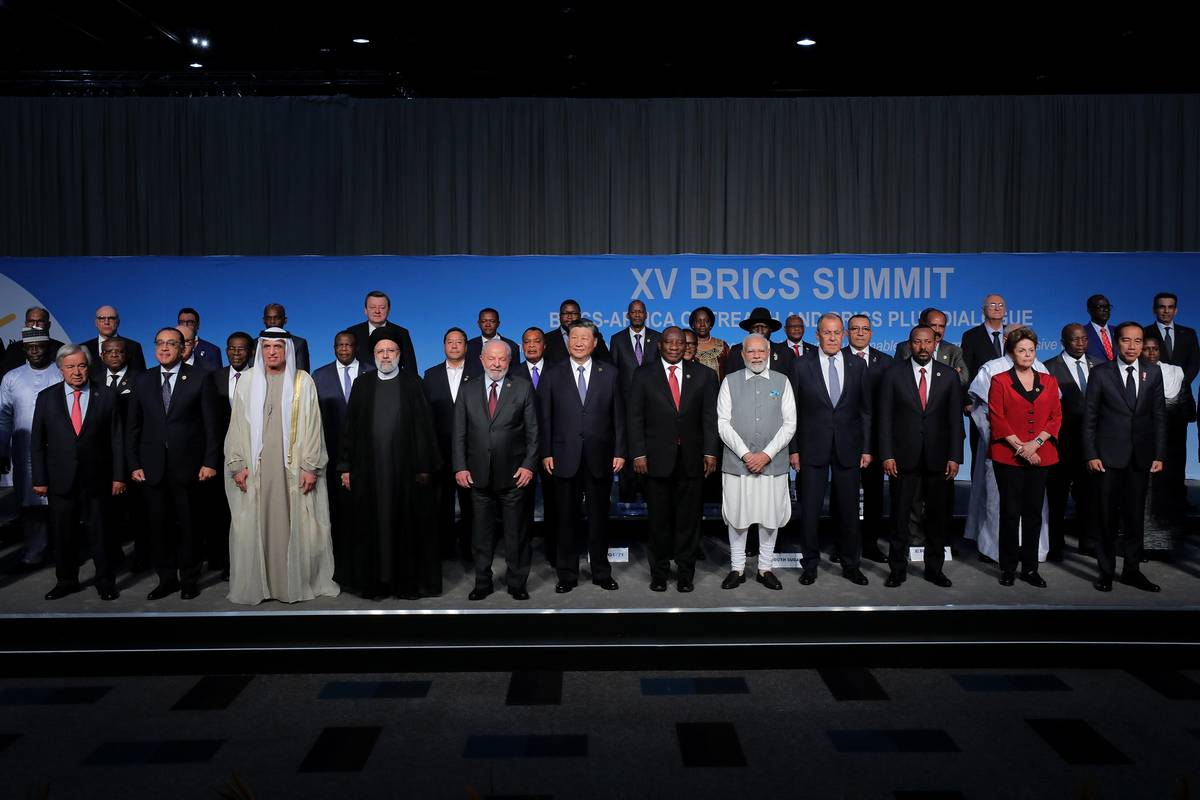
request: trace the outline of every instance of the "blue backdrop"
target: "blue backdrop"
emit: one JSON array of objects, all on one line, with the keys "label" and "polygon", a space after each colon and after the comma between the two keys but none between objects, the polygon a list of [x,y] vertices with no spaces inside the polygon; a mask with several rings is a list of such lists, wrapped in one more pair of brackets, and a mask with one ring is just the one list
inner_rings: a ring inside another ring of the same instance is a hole
[{"label": "blue backdrop", "polygon": [[[1113,320],[1152,321],[1151,300],[1157,290],[1175,291],[1180,297],[1180,323],[1196,325],[1200,316],[1200,253],[1058,253],[1050,254],[949,254],[746,256],[676,255],[672,256],[196,257],[151,257],[0,259],[0,337],[17,339],[25,307],[36,304],[50,308],[56,337],[74,342],[94,335],[93,316],[97,306],[108,303],[120,309],[122,335],[140,340],[150,360],[154,330],[175,323],[178,307],[193,306],[202,313],[201,336],[223,346],[226,334],[239,328],[257,334],[266,302],[284,303],[292,331],[309,339],[314,368],[331,360],[335,331],[362,320],[364,293],[377,288],[392,296],[392,318],[410,329],[421,369],[441,359],[441,334],[452,324],[475,334],[478,308],[494,305],[502,314],[501,332],[518,342],[525,326],[554,327],[561,299],[574,297],[607,337],[625,325],[623,315],[630,299],[644,300],[653,328],[686,323],[691,309],[703,303],[718,314],[715,335],[734,343],[743,334],[737,325],[757,304],[766,306],[781,319],[794,312],[805,316],[810,342],[816,317],[824,311],[871,314],[875,325],[875,345],[889,353],[904,339],[922,308],[935,305],[949,314],[946,338],[957,343],[965,330],[981,321],[981,300],[990,291],[1005,295],[1010,320],[1024,321],[1040,333],[1043,360],[1059,352],[1059,329],[1069,321],[1086,322],[1085,297],[1105,293],[1113,303]],[[1189,473],[1197,473],[1193,442]]]}]

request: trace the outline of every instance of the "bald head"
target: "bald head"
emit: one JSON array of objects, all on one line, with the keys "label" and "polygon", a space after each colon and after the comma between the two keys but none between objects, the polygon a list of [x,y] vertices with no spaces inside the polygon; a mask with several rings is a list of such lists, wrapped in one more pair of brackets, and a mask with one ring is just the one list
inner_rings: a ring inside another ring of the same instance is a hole
[{"label": "bald head", "polygon": [[120,322],[119,315],[116,308],[110,305],[104,305],[97,309],[95,315],[95,326],[98,332],[101,336],[108,337],[116,335]]}]

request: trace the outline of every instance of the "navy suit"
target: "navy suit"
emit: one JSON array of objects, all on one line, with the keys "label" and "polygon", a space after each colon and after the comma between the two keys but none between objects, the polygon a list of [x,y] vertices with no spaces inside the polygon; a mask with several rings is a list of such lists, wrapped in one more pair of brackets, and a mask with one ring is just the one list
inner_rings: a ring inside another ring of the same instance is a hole
[{"label": "navy suit", "polygon": [[553,474],[558,512],[558,574],[560,583],[573,586],[578,580],[579,537],[572,514],[586,492],[589,503],[587,543],[594,582],[611,578],[611,567],[608,561],[606,533],[613,474],[613,458],[624,458],[626,454],[625,404],[620,395],[618,372],[614,367],[593,357],[585,402],[581,402],[577,386],[576,364],[571,360],[552,365],[540,379],[538,394],[542,412],[541,423],[542,458],[553,457]]},{"label": "navy suit", "polygon": [[217,345],[197,337],[194,347],[193,352],[195,364],[202,366],[210,371],[222,369],[223,364],[221,350]]},{"label": "navy suit", "polygon": [[1105,325],[1104,327],[1108,334],[1110,343],[1113,350],[1113,355],[1111,359],[1104,349],[1102,340],[1092,322],[1083,324],[1088,335],[1087,355],[1099,362],[1105,362],[1117,358],[1117,346],[1115,332],[1111,325]]}]

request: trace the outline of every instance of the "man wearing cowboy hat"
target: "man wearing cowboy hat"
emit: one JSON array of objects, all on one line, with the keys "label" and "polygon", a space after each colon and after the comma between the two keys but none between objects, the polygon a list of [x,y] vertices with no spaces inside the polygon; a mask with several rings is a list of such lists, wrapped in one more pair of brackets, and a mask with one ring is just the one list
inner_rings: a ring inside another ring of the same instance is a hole
[{"label": "man wearing cowboy hat", "polygon": [[[773,317],[765,307],[757,307],[738,325],[745,331],[763,336],[768,340],[770,347],[769,368],[785,375],[789,374],[794,355],[783,342],[770,342],[771,334],[780,330],[784,325]],[[745,364],[742,355],[742,342],[732,346],[725,362],[724,374],[744,368]]]}]

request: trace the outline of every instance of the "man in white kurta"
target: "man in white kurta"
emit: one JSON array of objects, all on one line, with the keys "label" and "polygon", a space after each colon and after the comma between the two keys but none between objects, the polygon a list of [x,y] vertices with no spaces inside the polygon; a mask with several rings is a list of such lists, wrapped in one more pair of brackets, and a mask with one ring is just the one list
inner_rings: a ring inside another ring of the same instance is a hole
[{"label": "man in white kurta", "polygon": [[242,604],[256,604],[266,599],[293,602],[340,594],[332,578],[334,566],[325,471],[328,460],[315,385],[308,373],[296,370],[293,342],[284,330],[270,327],[260,335],[254,367],[244,372],[235,393],[229,429],[225,441],[226,489],[231,512],[229,601]]},{"label": "man in white kurta", "polygon": [[782,373],[770,371],[770,346],[765,337],[753,333],[744,340],[742,351],[745,369],[730,373],[722,382],[717,399],[718,432],[725,446],[722,467],[722,515],[728,527],[731,555],[731,571],[722,584],[723,589],[733,589],[745,581],[746,542],[750,526],[757,523],[759,531],[758,582],[771,589],[782,590],[782,585],[772,571],[774,550],[778,531],[791,517],[788,445],[796,431],[796,406],[789,380]]},{"label": "man in white kurta", "polygon": [[[999,495],[992,463],[987,456],[991,430],[988,415],[988,398],[992,377],[1012,368],[1013,363],[1008,354],[983,363],[968,389],[971,406],[971,418],[978,430],[980,439],[975,452],[977,456],[972,466],[969,504],[964,537],[976,541],[979,553],[993,560],[999,559]],[[1037,560],[1045,561],[1049,549],[1048,530],[1048,506],[1044,501]],[[1047,375],[1049,371],[1040,360],[1035,359],[1033,369]],[[1005,335],[1016,326],[1011,325],[1005,328]],[[1027,535],[1022,530],[1020,536]]]}]

